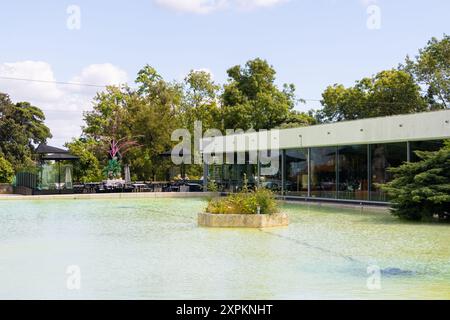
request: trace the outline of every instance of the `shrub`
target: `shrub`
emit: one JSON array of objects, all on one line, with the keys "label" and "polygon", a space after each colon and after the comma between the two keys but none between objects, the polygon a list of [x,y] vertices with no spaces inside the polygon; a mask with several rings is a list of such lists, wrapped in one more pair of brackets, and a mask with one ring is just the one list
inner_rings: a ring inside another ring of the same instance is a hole
[{"label": "shrub", "polygon": [[102,181],[102,174],[100,169],[99,162],[94,153],[93,150],[96,146],[96,142],[92,140],[78,139],[66,144],[66,146],[69,150],[71,154],[77,156],[78,160],[73,163],[73,175],[75,181],[84,183],[89,182]]},{"label": "shrub", "polygon": [[210,200],[206,209],[206,212],[214,214],[257,214],[259,209],[259,214],[275,214],[278,210],[277,203],[273,194],[270,190],[264,189],[258,189],[251,192],[242,192],[230,195],[223,198],[218,198]]},{"label": "shrub", "polygon": [[104,176],[108,179],[116,179],[120,178],[121,174],[121,167],[120,163],[116,157],[113,157],[115,158],[109,160],[106,167],[104,167],[103,172]]},{"label": "shrub", "polygon": [[0,183],[11,183],[13,179],[14,175],[14,170],[10,162],[5,159],[1,156],[0,157]]},{"label": "shrub", "polygon": [[390,169],[394,174],[394,180],[382,187],[388,194],[391,198],[393,214],[402,218],[410,220],[430,220],[437,216],[442,220],[450,221],[450,143],[447,143],[445,147],[436,152],[421,152],[417,151],[416,153],[421,160],[414,163],[407,163],[397,168]]},{"label": "shrub", "polygon": [[216,182],[214,181],[216,180],[209,180],[208,178],[207,189],[210,192],[218,192],[219,190],[219,188]]}]

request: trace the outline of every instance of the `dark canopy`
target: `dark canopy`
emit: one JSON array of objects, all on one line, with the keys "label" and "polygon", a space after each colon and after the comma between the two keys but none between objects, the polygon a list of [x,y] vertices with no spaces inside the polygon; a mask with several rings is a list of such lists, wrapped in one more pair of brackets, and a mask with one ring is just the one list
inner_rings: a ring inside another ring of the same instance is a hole
[{"label": "dark canopy", "polygon": [[46,145],[47,144],[40,144],[37,148],[35,152],[37,154],[39,154],[41,159],[44,160],[49,160],[62,161],[67,160],[71,161],[79,159],[79,158],[75,156],[70,154],[69,151],[55,147]]},{"label": "dark canopy", "polygon": [[57,154],[66,154],[70,153],[66,150],[44,144],[40,144],[35,151],[35,153],[40,154],[52,154],[56,153]]}]

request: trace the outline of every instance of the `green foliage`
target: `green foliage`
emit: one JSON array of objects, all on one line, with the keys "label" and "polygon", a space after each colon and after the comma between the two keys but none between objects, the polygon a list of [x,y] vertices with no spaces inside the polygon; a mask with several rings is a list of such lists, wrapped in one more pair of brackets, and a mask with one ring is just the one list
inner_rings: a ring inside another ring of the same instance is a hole
[{"label": "green foliage", "polygon": [[317,120],[313,116],[312,112],[306,113],[295,110],[291,111],[286,120],[281,125],[276,128],[280,129],[284,129],[295,128],[304,126],[308,126],[312,125],[317,124]]},{"label": "green foliage", "polygon": [[394,174],[395,179],[382,187],[391,197],[393,214],[409,220],[430,220],[436,215],[441,219],[448,221],[450,220],[450,144],[448,144],[438,152],[416,152],[421,161],[413,163],[407,163],[397,168],[390,169]]},{"label": "green foliage", "polygon": [[219,188],[216,182],[214,181],[216,180],[208,180],[207,189],[210,192],[218,192],[219,190]]},{"label": "green foliage", "polygon": [[407,56],[405,65],[399,67],[410,73],[419,84],[425,87],[426,94],[425,97],[431,109],[441,109],[450,108],[450,36],[444,34],[443,38],[439,40],[433,37],[424,48],[419,50],[419,54],[413,59]]},{"label": "green foliage", "polygon": [[271,129],[276,127],[282,125],[289,116],[291,111],[295,105],[295,88],[293,84],[283,86],[283,90],[280,90],[275,84],[275,77],[276,73],[273,67],[269,65],[266,61],[258,58],[247,62],[244,67],[238,66],[232,67],[227,71],[229,79],[228,83],[224,86],[224,90],[222,96],[224,128],[231,129],[240,129],[247,130],[252,128],[256,130],[263,129]]},{"label": "green foliage", "polygon": [[347,88],[342,85],[329,86],[322,95],[322,101],[323,109],[319,112],[320,121],[329,122],[360,119],[374,117],[387,116],[425,111],[426,107],[424,99],[420,96],[420,88],[415,82],[412,76],[406,72],[397,70],[387,70],[379,73],[375,76],[371,78],[365,78],[356,82],[355,86]]},{"label": "green foliage", "polygon": [[[108,87],[106,91],[97,94],[94,103],[93,111],[85,113],[85,119],[86,125],[83,129],[85,136],[103,144],[102,154],[106,154],[111,139],[135,139],[142,147],[131,149],[122,160],[130,165],[130,169],[133,179],[143,180],[154,179],[166,179],[164,174],[170,163],[166,159],[162,159],[159,155],[171,149],[172,145],[170,134],[174,129],[179,127],[178,110],[182,96],[180,85],[165,82],[162,78],[151,66],[145,66],[138,74],[136,82],[139,87],[135,90],[128,87]],[[96,155],[102,163],[106,163],[107,159],[96,151]]]},{"label": "green foliage", "polygon": [[70,153],[78,157],[79,159],[73,162],[73,175],[74,181],[85,183],[90,182],[100,181],[102,177],[101,171],[99,166],[99,162],[94,153],[97,144],[94,140],[90,139],[74,139],[73,141],[65,145],[68,149]]},{"label": "green foliage", "polygon": [[117,158],[114,158],[109,160],[106,166],[103,170],[103,175],[108,179],[119,179],[121,176],[121,166]]},{"label": "green foliage", "polygon": [[214,199],[210,200],[206,209],[206,212],[214,214],[257,214],[259,209],[259,214],[272,214],[277,213],[278,207],[273,193],[269,190],[261,188],[251,192],[242,192],[230,195],[226,197]]},{"label": "green foliage", "polygon": [[44,143],[51,136],[49,128],[44,124],[45,118],[44,113],[40,109],[25,102],[13,103],[7,94],[0,93],[0,153],[16,170],[25,167],[32,165],[32,152],[34,148],[33,144]]},{"label": "green foliage", "polygon": [[14,170],[12,166],[6,159],[1,156],[0,157],[0,183],[10,183],[13,181],[14,175]]},{"label": "green foliage", "polygon": [[221,111],[218,105],[218,97],[220,86],[214,83],[211,77],[211,74],[205,71],[195,71],[191,70],[191,71],[184,80],[183,87],[183,97],[181,103],[180,117],[183,127],[188,128],[193,135],[194,121],[202,121],[203,130],[221,127]]}]

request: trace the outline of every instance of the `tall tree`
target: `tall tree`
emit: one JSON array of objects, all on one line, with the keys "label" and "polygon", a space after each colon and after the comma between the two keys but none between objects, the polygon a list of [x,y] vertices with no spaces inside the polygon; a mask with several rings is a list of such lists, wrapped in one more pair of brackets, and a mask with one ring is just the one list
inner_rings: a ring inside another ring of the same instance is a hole
[{"label": "tall tree", "polygon": [[[110,86],[106,91],[99,93],[95,99],[93,111],[85,113],[86,126],[82,129],[85,135],[104,145],[110,151],[111,143],[115,141],[119,145],[124,141],[128,141],[124,146],[129,146],[128,142],[134,141],[141,147],[128,150],[124,161],[130,165],[133,178],[142,180],[157,177],[162,178],[166,165],[159,155],[171,148],[170,134],[178,125],[176,115],[178,111],[181,97],[181,88],[178,84],[168,83],[151,67],[147,65],[139,73],[136,82],[138,86],[136,90],[126,87],[119,88]],[[105,163],[106,159],[100,159]]]},{"label": "tall tree", "polygon": [[219,107],[218,98],[220,87],[212,79],[211,74],[205,71],[195,71],[191,70],[184,80],[183,89],[183,96],[180,113],[182,125],[192,131],[195,121],[202,121],[203,129],[220,128],[221,126],[221,111]]},{"label": "tall tree", "polygon": [[371,78],[364,78],[356,82],[355,86],[347,88],[340,84],[328,87],[322,95],[322,102],[323,108],[319,113],[319,117],[321,121],[328,122],[361,119],[365,118],[403,114],[418,112],[426,110],[426,105],[424,100],[420,94],[420,88],[415,82],[412,76],[404,71],[394,70],[387,70],[379,73]]},{"label": "tall tree", "polygon": [[246,63],[244,67],[238,66],[231,67],[227,72],[229,77],[228,82],[224,87],[224,91],[222,95],[224,126],[228,129],[242,129],[246,130],[252,128],[256,130],[263,129],[271,129],[283,124],[288,117],[295,104],[295,88],[293,84],[284,84],[282,91],[276,86],[275,81],[276,71],[264,60],[257,58]]},{"label": "tall tree", "polygon": [[426,93],[425,97],[431,109],[441,109],[450,108],[450,36],[444,34],[443,39],[439,40],[433,37],[424,48],[420,49],[418,55],[414,58],[407,57],[405,64],[400,66],[401,69],[410,73],[419,84],[423,86]]},{"label": "tall tree", "polygon": [[50,129],[44,124],[45,118],[44,113],[37,107],[33,106],[27,102],[23,102],[13,103],[7,94],[0,93],[0,154],[17,169],[21,167],[32,165],[32,153],[35,144],[45,143],[47,139],[51,137]]}]

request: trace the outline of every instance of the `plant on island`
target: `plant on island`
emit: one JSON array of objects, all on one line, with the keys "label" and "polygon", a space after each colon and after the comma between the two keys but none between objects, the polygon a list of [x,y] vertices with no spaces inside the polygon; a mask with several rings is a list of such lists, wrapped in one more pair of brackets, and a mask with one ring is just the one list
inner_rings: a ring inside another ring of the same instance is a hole
[{"label": "plant on island", "polygon": [[261,188],[249,192],[245,187],[244,190],[238,193],[232,194],[222,198],[211,199],[208,203],[206,209],[206,213],[217,214],[274,214],[278,212],[278,205],[273,192],[267,189]]}]

